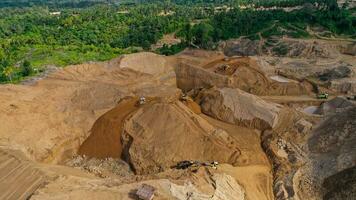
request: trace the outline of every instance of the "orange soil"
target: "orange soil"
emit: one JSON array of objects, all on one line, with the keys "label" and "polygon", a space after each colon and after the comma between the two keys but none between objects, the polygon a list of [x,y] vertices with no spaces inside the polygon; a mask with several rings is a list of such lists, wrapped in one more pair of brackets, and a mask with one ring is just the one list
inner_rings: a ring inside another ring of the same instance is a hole
[{"label": "orange soil", "polygon": [[197,114],[201,114],[201,109],[199,105],[197,103],[190,99],[189,99],[185,101],[183,101],[181,102],[195,113]]},{"label": "orange soil", "polygon": [[127,116],[131,113],[137,110],[136,104],[137,102],[137,98],[131,98],[127,99],[124,99],[119,103],[117,107],[109,111],[99,118],[92,127],[90,136],[88,137],[80,147],[78,154],[85,155],[90,157],[103,158],[111,157],[116,158],[120,158],[122,153],[121,134],[124,121]]}]

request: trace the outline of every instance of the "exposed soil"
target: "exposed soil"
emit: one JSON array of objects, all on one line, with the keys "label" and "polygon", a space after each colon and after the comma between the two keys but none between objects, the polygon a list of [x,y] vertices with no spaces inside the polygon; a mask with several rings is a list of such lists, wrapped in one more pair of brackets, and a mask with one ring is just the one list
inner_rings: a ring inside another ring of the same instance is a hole
[{"label": "exposed soil", "polygon": [[110,157],[115,158],[121,158],[122,151],[121,138],[121,134],[125,119],[127,116],[137,110],[137,104],[138,98],[128,98],[126,99],[122,99],[115,108],[109,111],[99,118],[94,124],[90,132],[90,136],[86,139],[80,147],[78,153],[79,155],[83,155],[91,157],[100,158],[106,158]]},{"label": "exposed soil", "polygon": [[[298,40],[284,39],[276,40],[268,51],[262,49],[265,41],[258,43],[257,48],[252,48],[253,42],[231,43],[224,47],[233,49],[230,53],[242,52],[247,55],[260,55],[255,57],[225,57],[224,52],[187,49],[175,56],[167,57],[149,53],[142,53],[127,55],[105,62],[83,64],[59,69],[40,79],[24,85],[0,85],[0,183],[0,199],[136,199],[135,192],[142,183],[155,187],[155,199],[194,199],[198,200],[313,199],[353,198],[354,187],[343,187],[342,184],[353,184],[355,161],[354,135],[355,125],[355,103],[335,95],[355,92],[355,57],[343,53],[349,47],[347,42]],[[208,166],[193,165],[185,169],[175,169],[178,162],[191,160]],[[271,50],[278,45],[287,45],[287,55],[276,55]],[[316,94],[323,91],[331,93],[329,99],[322,100],[316,99]],[[141,96],[146,97],[147,103],[140,105],[136,104]],[[208,164],[214,161],[219,163],[216,169]],[[316,106],[311,114],[308,106]]]}]

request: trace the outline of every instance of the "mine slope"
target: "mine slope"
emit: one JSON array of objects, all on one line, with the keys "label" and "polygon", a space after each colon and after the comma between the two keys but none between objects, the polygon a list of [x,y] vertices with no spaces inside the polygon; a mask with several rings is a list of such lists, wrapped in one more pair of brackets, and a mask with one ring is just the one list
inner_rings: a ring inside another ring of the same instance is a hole
[{"label": "mine slope", "polygon": [[[163,56],[145,52],[121,56],[110,61],[70,66],[58,70],[39,80],[17,85],[8,84],[0,86],[0,169],[0,199],[134,199],[137,188],[144,183],[156,188],[155,199],[215,199],[227,200],[256,199],[318,199],[344,195],[354,191],[352,186],[344,189],[330,187],[330,181],[338,177],[348,177],[355,165],[354,133],[355,123],[354,102],[343,97],[333,97],[353,95],[355,78],[355,57],[344,53],[345,44],[337,44],[333,41],[319,41],[282,39],[277,41],[289,45],[288,54],[283,56],[271,54],[267,51],[250,57],[239,57],[241,51],[251,51],[250,43],[239,40],[221,46],[221,51],[209,51],[188,49],[174,56]],[[201,163],[219,161],[217,169],[210,166],[192,166],[185,169],[175,169],[178,162],[191,160]],[[323,100],[316,99],[317,92],[329,92],[331,97]],[[318,113],[304,112],[311,104]],[[138,103],[141,96],[147,100],[142,104]],[[336,62],[344,67],[336,66]]]}]

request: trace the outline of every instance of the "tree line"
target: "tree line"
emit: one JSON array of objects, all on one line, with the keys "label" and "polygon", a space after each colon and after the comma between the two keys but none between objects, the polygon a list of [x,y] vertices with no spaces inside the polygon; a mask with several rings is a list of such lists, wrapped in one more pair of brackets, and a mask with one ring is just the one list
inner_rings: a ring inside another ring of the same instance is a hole
[{"label": "tree line", "polygon": [[[291,37],[311,37],[306,30],[306,26],[320,26],[334,34],[355,37],[356,20],[353,11],[338,6],[336,0],[313,0],[307,2],[303,0],[275,0],[271,1],[243,0],[204,0],[178,0],[166,1],[148,0],[126,1],[110,0],[103,4],[104,0],[73,1],[65,0],[54,1],[49,0],[45,6],[14,7],[0,8],[0,82],[16,82],[27,76],[37,73],[49,65],[62,66],[97,60],[107,60],[120,54],[135,52],[141,49],[149,50],[151,45],[156,43],[164,34],[173,33],[182,38],[182,43],[171,46],[166,45],[156,51],[166,55],[174,54],[187,47],[213,49],[219,41],[244,36],[254,39],[279,35],[287,35]],[[76,3],[91,2],[96,4],[94,6],[88,5],[82,8],[75,6],[53,8],[48,6],[52,2],[62,3],[69,2]],[[284,6],[302,6],[302,8],[290,12],[282,9]],[[278,9],[256,9],[261,6],[272,7],[276,5]],[[221,6],[225,5],[226,10],[218,10]],[[45,4],[45,0],[37,0],[37,1]],[[244,5],[253,5],[248,8]]]}]

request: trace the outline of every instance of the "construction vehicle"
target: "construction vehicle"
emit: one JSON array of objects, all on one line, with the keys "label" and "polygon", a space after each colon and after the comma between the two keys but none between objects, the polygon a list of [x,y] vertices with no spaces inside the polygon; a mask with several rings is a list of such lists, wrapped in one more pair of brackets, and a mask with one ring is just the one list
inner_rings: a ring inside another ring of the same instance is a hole
[{"label": "construction vehicle", "polygon": [[181,101],[187,101],[188,100],[188,96],[184,93],[183,93],[180,98]]},{"label": "construction vehicle", "polygon": [[321,93],[317,95],[317,99],[328,99],[329,94],[327,93]]},{"label": "construction vehicle", "polygon": [[353,95],[345,97],[348,99],[346,100],[352,100],[356,101],[356,95]]},{"label": "construction vehicle", "polygon": [[175,166],[171,167],[173,168],[180,169],[186,169],[194,165],[194,162],[192,161],[185,160],[183,161],[178,162]]},{"label": "construction vehicle", "polygon": [[146,98],[142,96],[139,98],[138,104],[141,105],[145,104],[146,102]]},{"label": "construction vehicle", "polygon": [[201,166],[210,167],[214,169],[217,169],[217,166],[220,164],[216,161],[208,162],[201,162],[197,161],[185,160],[186,161],[181,161],[179,162],[174,166],[171,168],[182,169],[192,168],[195,169],[201,167]]}]

